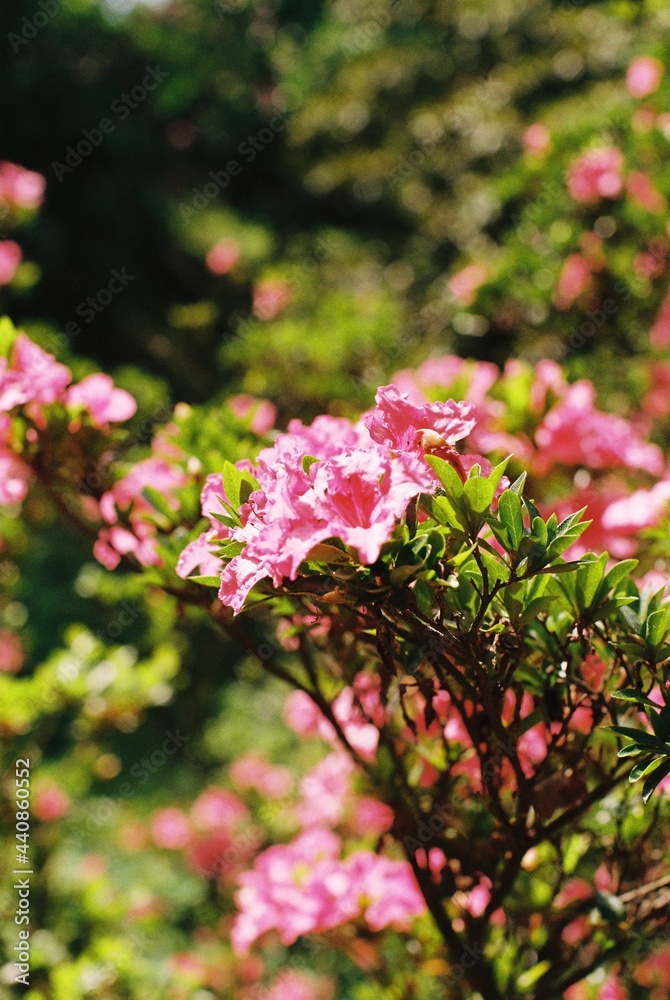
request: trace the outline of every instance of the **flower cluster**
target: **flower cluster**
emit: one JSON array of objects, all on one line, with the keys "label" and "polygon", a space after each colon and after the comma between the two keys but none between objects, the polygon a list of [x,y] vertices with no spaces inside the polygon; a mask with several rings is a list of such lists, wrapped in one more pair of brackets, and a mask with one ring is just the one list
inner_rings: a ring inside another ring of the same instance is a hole
[{"label": "flower cluster", "polygon": [[26,442],[30,443],[38,440],[38,432],[46,429],[48,409],[56,405],[64,409],[73,431],[80,426],[82,419],[87,419],[93,427],[103,430],[108,429],[110,424],[128,419],[136,411],[136,403],[132,396],[124,390],[115,387],[110,377],[100,374],[94,374],[73,385],[71,371],[20,332],[13,340],[7,357],[0,355],[0,505],[20,502],[26,495],[31,475],[30,467],[17,454],[21,446],[16,437],[12,422],[13,416],[22,415],[29,425],[25,433]]},{"label": "flower cluster", "polygon": [[177,572],[185,578],[198,565],[202,575],[217,575],[222,563],[212,553],[211,544],[228,539],[244,547],[221,571],[220,599],[238,613],[254,584],[269,576],[278,587],[284,578],[295,579],[300,565],[318,543],[334,538],[356,549],[362,563],[373,564],[411,500],[421,493],[433,491],[438,484],[424,456],[429,452],[449,460],[463,479],[474,462],[483,462],[482,456],[461,456],[455,448],[475,427],[474,407],[468,402],[425,403],[419,406],[391,385],[378,389],[377,406],[358,423],[323,415],[308,426],[292,420],[287,433],[278,435],[273,447],[261,451],[253,468],[252,490],[239,512],[240,524],[232,527],[217,518],[234,498],[227,496],[222,479],[210,476],[202,494],[203,513],[210,521],[210,530],[183,551]]},{"label": "flower cluster", "polygon": [[289,844],[273,846],[257,857],[253,869],[240,876],[241,888],[235,897],[239,912],[232,931],[233,947],[240,953],[245,953],[254,941],[269,930],[278,930],[282,944],[291,945],[300,935],[322,932],[362,916],[370,929],[377,931],[389,925],[406,926],[408,920],[425,912],[426,906],[407,862],[394,861],[367,851],[357,851],[341,860],[341,839],[328,828],[314,826],[307,829]]}]

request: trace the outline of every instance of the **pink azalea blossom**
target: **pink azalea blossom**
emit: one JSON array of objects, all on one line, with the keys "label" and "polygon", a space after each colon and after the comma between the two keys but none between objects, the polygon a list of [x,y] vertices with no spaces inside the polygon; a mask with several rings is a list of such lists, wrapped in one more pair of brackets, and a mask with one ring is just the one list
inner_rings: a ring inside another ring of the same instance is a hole
[{"label": "pink azalea blossom", "polygon": [[19,208],[36,209],[41,205],[46,185],[46,179],[39,173],[31,171],[11,162],[3,161],[0,165],[0,201],[12,208]]},{"label": "pink azalea blossom", "polygon": [[595,387],[585,379],[572,385],[563,398],[545,417],[536,434],[536,442],[539,450],[536,459],[536,469],[540,475],[556,464],[602,469],[616,467],[642,469],[659,476],[663,468],[663,455],[656,445],[645,443],[638,437],[630,423],[624,419],[595,409]]},{"label": "pink azalea blossom", "polygon": [[356,768],[348,755],[340,751],[329,754],[305,775],[300,783],[301,799],[296,808],[295,813],[302,826],[316,825],[335,826],[342,820],[351,793],[350,778]]},{"label": "pink azalea blossom", "polygon": [[273,765],[257,754],[247,753],[235,760],[231,765],[229,773],[231,782],[242,790],[253,789],[266,798],[271,799],[283,798],[290,791],[293,781],[291,774],[286,768]]},{"label": "pink azalea blossom", "polygon": [[581,295],[585,292],[589,285],[592,273],[592,268],[590,263],[583,255],[576,253],[568,256],[563,264],[558,283],[553,295],[552,300],[555,306],[562,310],[568,309],[575,301]]},{"label": "pink azalea blossom", "polygon": [[0,507],[21,502],[27,494],[31,475],[30,469],[10,451],[3,449],[0,445]]},{"label": "pink azalea blossom", "polygon": [[670,291],[665,297],[662,303],[658,314],[649,332],[650,346],[656,350],[661,350],[667,347],[670,343]]},{"label": "pink azalea blossom", "polygon": [[174,850],[184,849],[191,842],[192,834],[191,827],[187,816],[182,810],[172,807],[156,810],[151,819],[150,828],[154,843],[163,848]]},{"label": "pink azalea blossom", "polygon": [[96,373],[86,377],[80,382],[70,387],[67,392],[66,401],[67,405],[75,409],[81,407],[89,412],[94,426],[101,427],[114,422],[123,422],[133,416],[137,409],[137,403],[131,394],[122,389],[114,387],[113,380],[106,374]]},{"label": "pink azalea blossom", "polygon": [[614,147],[604,147],[583,153],[571,162],[567,176],[568,191],[575,201],[586,203],[605,198],[613,199],[618,197],[623,189],[623,156],[620,150]]},{"label": "pink azalea blossom", "polygon": [[667,212],[668,204],[666,200],[656,188],[647,174],[642,171],[631,171],[626,183],[626,190],[632,201],[641,208],[653,214],[663,214]]},{"label": "pink azalea blossom", "polygon": [[16,338],[12,346],[9,367],[0,365],[0,410],[8,410],[18,405],[27,404],[32,417],[39,420],[42,406],[51,404],[61,399],[71,379],[71,373],[67,367],[55,361],[54,357],[42,349],[21,332]]},{"label": "pink azalea blossom", "polygon": [[478,290],[487,278],[486,268],[480,264],[474,263],[468,265],[450,277],[447,283],[449,290],[458,304],[466,307],[473,304]]},{"label": "pink azalea blossom", "polygon": [[271,402],[245,394],[239,394],[228,399],[228,404],[236,417],[241,420],[249,419],[249,427],[251,431],[259,436],[265,436],[274,426],[277,414],[277,409]]},{"label": "pink azalea blossom", "polygon": [[296,971],[287,970],[280,973],[265,996],[265,1000],[317,1000],[318,993],[313,980]]},{"label": "pink azalea blossom", "polygon": [[51,822],[61,819],[69,812],[71,805],[70,797],[52,780],[41,784],[33,795],[32,802],[32,811],[36,818],[43,822]]},{"label": "pink azalea blossom", "polygon": [[242,822],[248,820],[249,812],[245,804],[237,795],[222,788],[212,786],[204,791],[196,800],[191,809],[191,818],[196,827],[203,830],[222,830],[229,831]]},{"label": "pink azalea blossom", "polygon": [[363,837],[377,837],[391,829],[394,821],[394,813],[390,806],[372,798],[362,796],[355,799],[353,813],[349,821],[348,826],[354,834]]},{"label": "pink azalea blossom", "polygon": [[550,132],[546,125],[536,122],[526,128],[523,134],[523,145],[525,152],[537,156],[544,156],[548,151],[550,146],[551,136]]},{"label": "pink azalea blossom", "polygon": [[22,251],[19,245],[15,242],[11,240],[0,240],[0,287],[9,284],[15,276],[22,259]]},{"label": "pink azalea blossom", "polygon": [[642,56],[633,60],[628,67],[626,79],[626,85],[629,92],[635,98],[644,98],[658,89],[664,72],[664,66],[657,58]]},{"label": "pink azalea blossom", "polygon": [[208,252],[205,260],[207,268],[213,275],[220,276],[225,274],[232,270],[238,262],[240,258],[240,247],[236,240],[227,238],[216,243]]},{"label": "pink azalea blossom", "polygon": [[340,860],[341,840],[327,829],[313,826],[289,844],[272,846],[256,858],[253,868],[240,876],[240,889],[234,898],[239,910],[230,936],[237,954],[245,954],[254,941],[270,930],[277,930],[283,945],[291,945],[303,934],[323,932],[362,915],[371,929],[377,931],[388,925],[403,927],[413,918],[424,913],[426,908],[408,863],[395,861],[364,851],[355,852],[344,861]]},{"label": "pink azalea blossom", "polygon": [[405,396],[401,395],[393,385],[379,387],[376,396],[377,407],[364,417],[364,422],[373,440],[397,452],[408,452],[423,456],[426,439],[432,447],[442,447],[453,448],[456,443],[466,437],[475,427],[476,422],[473,404],[451,400],[443,403],[414,404]]},{"label": "pink azalea blossom", "polygon": [[271,321],[283,312],[291,300],[291,291],[288,283],[280,279],[266,279],[253,286],[252,312],[255,317],[263,321]]},{"label": "pink azalea blossom", "polygon": [[8,628],[0,627],[0,673],[13,674],[18,672],[24,664],[24,656],[20,640],[17,634]]}]

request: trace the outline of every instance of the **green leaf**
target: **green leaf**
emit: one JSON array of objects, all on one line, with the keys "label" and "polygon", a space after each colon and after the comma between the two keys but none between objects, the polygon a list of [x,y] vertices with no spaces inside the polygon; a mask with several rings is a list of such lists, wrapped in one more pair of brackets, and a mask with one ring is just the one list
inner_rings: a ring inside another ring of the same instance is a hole
[{"label": "green leaf", "polygon": [[643,634],[650,646],[655,647],[659,646],[665,639],[670,628],[670,611],[663,609],[654,612],[646,619],[643,630]]},{"label": "green leaf", "polygon": [[494,495],[510,460],[511,456],[507,456],[503,461],[493,468],[488,477],[488,481],[494,486]]},{"label": "green leaf", "polygon": [[495,491],[495,485],[488,480],[482,477],[476,477],[466,481],[463,488],[463,491],[469,507],[474,513],[480,515],[486,513],[490,508]]},{"label": "green leaf", "polygon": [[12,346],[18,334],[18,332],[11,321],[6,315],[0,318],[0,356],[8,357]]},{"label": "green leaf", "polygon": [[238,469],[229,460],[224,462],[222,477],[225,494],[229,505],[236,511],[241,507],[241,496],[242,472]]},{"label": "green leaf", "polygon": [[426,455],[426,460],[436,474],[441,484],[449,496],[453,498],[457,498],[462,496],[464,487],[459,476],[452,466],[444,460],[434,455]]},{"label": "green leaf", "polygon": [[520,496],[523,494],[523,490],[527,476],[527,472],[522,472],[520,475],[511,486],[510,488],[516,495]]},{"label": "green leaf", "polygon": [[659,709],[659,706],[653,702],[646,696],[640,692],[633,689],[626,689],[617,692],[613,692],[611,697],[617,700],[643,705],[647,705],[655,709]]},{"label": "green leaf", "polygon": [[658,785],[670,772],[670,760],[666,759],[645,781],[642,794],[643,801],[646,803],[649,799]]},{"label": "green leaf", "polygon": [[220,579],[218,577],[210,576],[189,576],[188,579],[191,582],[210,587],[215,587],[218,589],[221,583]]},{"label": "green leaf", "polygon": [[629,782],[633,783],[656,770],[662,763],[664,759],[663,757],[658,757],[651,761],[646,761],[635,765],[632,769],[629,776]]},{"label": "green leaf", "polygon": [[498,501],[498,516],[507,531],[511,550],[516,552],[523,536],[523,519],[521,502],[517,494],[510,489],[503,492]]},{"label": "green leaf", "polygon": [[304,472],[308,475],[311,466],[320,460],[314,456],[306,455],[302,459],[302,467]]},{"label": "green leaf", "polygon": [[308,552],[307,559],[311,562],[322,562],[332,564],[350,564],[352,560],[349,554],[336,546],[325,543],[318,543]]}]

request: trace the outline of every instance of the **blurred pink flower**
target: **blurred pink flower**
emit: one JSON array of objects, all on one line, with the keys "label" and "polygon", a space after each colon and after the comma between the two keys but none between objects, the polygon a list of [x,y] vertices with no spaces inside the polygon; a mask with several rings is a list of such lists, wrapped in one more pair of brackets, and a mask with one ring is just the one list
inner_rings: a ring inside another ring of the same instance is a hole
[{"label": "blurred pink flower", "polygon": [[575,201],[586,203],[604,198],[617,198],[623,189],[623,156],[620,150],[615,147],[604,147],[585,152],[573,160],[568,169],[567,178],[568,191]]},{"label": "blurred pink flower", "polygon": [[317,1000],[318,994],[313,981],[297,971],[287,970],[279,974],[265,996],[265,1000]]},{"label": "blurred pink flower", "polygon": [[198,828],[209,831],[216,830],[231,830],[240,822],[248,819],[249,813],[245,804],[237,795],[223,788],[212,786],[204,790],[194,803],[190,811],[191,819]]},{"label": "blurred pink flower", "polygon": [[523,144],[525,152],[538,156],[542,156],[548,152],[552,135],[546,125],[536,122],[525,129],[523,136]]},{"label": "blurred pink flower", "polygon": [[283,312],[291,300],[291,290],[287,282],[280,279],[264,279],[252,287],[252,311],[254,316],[263,321],[271,321]]},{"label": "blurred pink flower", "polygon": [[655,187],[648,175],[641,171],[632,171],[628,178],[626,185],[627,193],[636,204],[644,210],[654,214],[661,214],[667,212],[668,205],[666,200]]},{"label": "blurred pink flower", "polygon": [[270,401],[245,394],[239,394],[229,398],[227,402],[235,417],[240,420],[244,420],[250,416],[249,426],[253,433],[262,436],[268,433],[274,426],[277,415],[277,408]]},{"label": "blurred pink flower", "polygon": [[231,782],[242,790],[253,789],[266,798],[271,799],[283,798],[290,791],[293,781],[291,773],[287,768],[273,765],[257,754],[247,753],[235,760],[231,765],[229,773]]},{"label": "blurred pink flower", "polygon": [[555,306],[562,310],[570,308],[578,297],[585,292],[589,285],[592,273],[591,264],[579,252],[569,255],[564,261],[557,286],[551,298]]},{"label": "blurred pink flower", "polygon": [[41,205],[46,185],[46,179],[40,174],[4,160],[0,165],[0,202],[4,202],[13,208],[18,207],[34,209]]},{"label": "blurred pink flower", "polygon": [[0,506],[20,503],[27,495],[31,472],[29,468],[11,452],[0,447]]},{"label": "blurred pink flower", "polygon": [[657,446],[643,441],[628,421],[615,415],[598,411],[595,407],[595,387],[585,379],[570,386],[563,399],[546,415],[535,436],[538,449],[536,457],[536,472],[542,474],[558,463],[570,466],[581,465],[593,469],[620,467],[645,470],[656,475],[661,475],[664,465],[662,453]]},{"label": "blurred pink flower", "polygon": [[365,796],[361,796],[355,800],[353,812],[348,824],[353,833],[359,836],[377,836],[388,831],[394,823],[394,813],[391,807],[379,801]]},{"label": "blurred pink flower", "polygon": [[220,276],[226,274],[237,264],[240,258],[240,247],[236,240],[229,238],[218,241],[208,252],[205,259],[207,268],[213,275]]},{"label": "blurred pink flower", "polygon": [[9,284],[15,276],[22,259],[22,251],[19,245],[15,242],[11,240],[4,240],[0,242],[0,287]]},{"label": "blurred pink flower", "polygon": [[296,815],[302,826],[319,825],[335,826],[342,820],[351,791],[350,778],[356,767],[347,754],[341,751],[329,754],[304,776],[300,784],[301,800],[296,807]]},{"label": "blurred pink flower", "polygon": [[666,347],[670,344],[670,292],[668,292],[664,299],[654,322],[649,332],[649,336],[650,346],[656,350],[660,350]]},{"label": "blurred pink flower", "polygon": [[69,796],[54,782],[45,782],[39,786],[33,797],[32,808],[33,813],[41,822],[51,822],[62,818],[69,812],[71,804]]},{"label": "blurred pink flower", "polygon": [[153,840],[160,847],[173,850],[182,850],[190,843],[192,836],[191,828],[187,815],[181,810],[174,807],[166,807],[155,812],[151,818],[150,829]]},{"label": "blurred pink flower", "polygon": [[447,282],[448,287],[457,302],[463,306],[470,306],[475,300],[477,291],[487,278],[486,268],[482,264],[473,263],[468,265],[450,277]]},{"label": "blurred pink flower", "polygon": [[[5,673],[10,674],[17,673],[22,667],[24,660],[23,652],[18,634],[9,629],[0,626],[0,673]],[[0,465],[0,478],[2,474],[2,470]]]},{"label": "blurred pink flower", "polygon": [[633,60],[628,67],[626,79],[626,85],[629,92],[634,98],[643,98],[656,91],[664,74],[664,66],[658,59],[647,56],[642,56]]}]

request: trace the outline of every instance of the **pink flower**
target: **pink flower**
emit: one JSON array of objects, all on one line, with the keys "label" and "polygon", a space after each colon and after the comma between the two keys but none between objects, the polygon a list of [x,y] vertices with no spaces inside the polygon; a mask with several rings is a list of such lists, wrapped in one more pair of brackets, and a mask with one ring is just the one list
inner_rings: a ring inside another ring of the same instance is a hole
[{"label": "pink flower", "polygon": [[18,207],[32,209],[38,208],[42,202],[47,180],[40,174],[4,160],[0,165],[0,202],[4,202],[12,208]]},{"label": "pink flower", "polygon": [[470,305],[475,301],[477,292],[488,276],[486,269],[482,264],[473,263],[467,266],[449,278],[447,284],[450,291],[457,303],[466,307]]},{"label": "pink flower", "polygon": [[306,977],[301,973],[289,970],[280,973],[265,996],[265,1000],[317,1000],[317,991],[312,980]]},{"label": "pink flower", "polygon": [[645,470],[659,476],[663,468],[663,456],[657,445],[644,443],[637,435],[629,422],[622,418],[599,411],[594,407],[595,389],[591,382],[583,380],[572,385],[558,405],[547,414],[536,433],[536,442],[539,449],[536,460],[537,473],[542,474],[556,464],[581,465],[594,469],[621,467]]},{"label": "pink flower", "polygon": [[283,945],[292,945],[302,934],[322,932],[363,915],[371,929],[377,931],[388,925],[405,926],[409,920],[424,913],[426,908],[408,863],[393,861],[366,851],[355,852],[344,861],[340,860],[341,841],[328,829],[311,826],[290,844],[273,846],[257,857],[253,869],[240,875],[240,889],[234,898],[239,910],[230,936],[237,954],[245,954],[253,942],[269,930],[277,930]]},{"label": "pink flower", "polygon": [[552,298],[554,305],[561,310],[568,309],[580,295],[584,293],[588,287],[591,279],[592,271],[591,264],[579,252],[568,256],[563,264],[558,283]]},{"label": "pink flower", "polygon": [[316,532],[315,541],[329,537],[337,537],[347,544],[357,548],[361,561],[370,565],[377,560],[382,546],[388,539],[397,521],[404,513],[410,500],[421,492],[430,491],[435,487],[428,469],[410,455],[403,455],[393,460],[380,447],[356,450],[316,465],[313,479],[315,516],[325,526]]},{"label": "pink flower", "polygon": [[523,142],[524,150],[531,155],[542,156],[548,152],[552,135],[546,125],[536,122],[525,129],[523,136]]},{"label": "pink flower", "polygon": [[611,974],[598,991],[598,1000],[628,1000],[629,996],[629,992],[618,976]]},{"label": "pink flower", "polygon": [[474,917],[479,917],[485,912],[491,897],[492,881],[486,876],[480,874],[478,884],[472,889],[466,893],[458,893],[458,902],[464,910]]},{"label": "pink flower", "polygon": [[291,774],[286,768],[273,765],[257,754],[246,754],[233,762],[230,768],[230,780],[241,790],[253,789],[266,798],[271,799],[283,798],[290,791],[293,781]]},{"label": "pink flower", "polygon": [[288,283],[279,279],[266,279],[253,286],[253,294],[252,311],[254,316],[263,321],[271,321],[283,312],[291,300],[291,292]]},{"label": "pink flower", "polygon": [[617,198],[623,189],[623,156],[620,150],[614,147],[604,147],[599,149],[588,151],[573,160],[568,170],[567,179],[568,191],[575,201],[586,203],[605,198]]},{"label": "pink flower", "polygon": [[220,276],[225,274],[232,270],[238,262],[240,258],[240,247],[236,240],[228,238],[219,241],[208,251],[205,260],[207,268],[213,275]]},{"label": "pink flower", "polygon": [[221,830],[230,831],[240,822],[248,819],[249,813],[246,806],[238,796],[224,789],[213,786],[207,789],[200,795],[191,808],[191,817],[194,823],[198,828],[209,831],[214,830]]},{"label": "pink flower", "polygon": [[336,698],[332,706],[333,714],[340,725],[349,744],[359,755],[362,759],[371,762],[375,757],[379,740],[379,731],[376,726],[367,721],[357,703],[357,699],[353,688],[345,687]]},{"label": "pink flower", "polygon": [[363,837],[370,836],[375,838],[391,829],[394,821],[394,812],[388,805],[371,798],[363,796],[356,799],[353,814],[349,822],[349,826],[354,834]]},{"label": "pink flower", "polygon": [[228,399],[228,404],[234,415],[240,420],[249,419],[249,428],[260,437],[266,434],[274,427],[277,414],[277,409],[271,402],[245,394],[239,394]]},{"label": "pink flower", "polygon": [[21,502],[27,494],[31,473],[30,469],[10,451],[3,449],[0,445],[0,507]]},{"label": "pink flower", "polygon": [[191,826],[186,815],[182,810],[172,807],[156,810],[152,817],[150,827],[153,840],[160,847],[173,850],[182,850],[189,844],[192,838]]},{"label": "pink flower", "polygon": [[6,628],[0,628],[0,673],[14,674],[20,670],[24,662],[24,658],[20,640],[17,634],[11,630]]},{"label": "pink flower", "polygon": [[670,344],[670,293],[669,291],[662,303],[658,314],[649,332],[649,338],[651,347],[657,350],[662,350]]},{"label": "pink flower", "polygon": [[420,456],[424,455],[425,441],[429,442],[431,448],[438,447],[451,448],[470,433],[475,426],[474,407],[470,403],[451,400],[443,403],[426,403],[422,405],[413,404],[407,397],[399,393],[394,385],[379,387],[375,399],[378,406],[364,417],[364,422],[373,440],[397,452],[410,452]]},{"label": "pink flower", "polygon": [[639,99],[647,96],[657,90],[664,73],[664,66],[657,58],[642,56],[633,60],[628,67],[626,79],[626,85],[629,92],[632,96]]},{"label": "pink flower", "polygon": [[307,736],[317,735],[321,721],[326,721],[319,709],[306,692],[297,690],[290,693],[284,704],[283,717],[288,726],[300,735]]},{"label": "pink flower", "polygon": [[667,211],[668,205],[666,200],[655,187],[648,175],[641,171],[632,171],[627,179],[626,186],[627,192],[631,199],[641,208],[653,214],[661,214]]},{"label": "pink flower", "polygon": [[9,284],[15,276],[22,259],[22,251],[20,247],[16,242],[9,240],[4,240],[0,242],[0,287]]},{"label": "pink flower", "polygon": [[68,389],[66,400],[67,405],[74,408],[81,407],[89,412],[94,426],[101,427],[113,422],[122,422],[133,416],[138,408],[132,395],[123,389],[115,388],[113,381],[107,374],[97,373],[85,377],[82,381]]},{"label": "pink flower", "polygon": [[69,797],[55,782],[44,782],[33,796],[32,810],[37,819],[43,822],[52,822],[62,818],[69,812],[71,804]]},{"label": "pink flower", "polygon": [[54,357],[43,350],[24,334],[18,334],[12,346],[9,370],[3,371],[0,365],[0,410],[8,410],[18,405],[27,404],[32,408],[32,415],[39,417],[41,406],[51,404],[62,398],[66,388],[71,379],[71,373],[67,367],[55,361]]},{"label": "pink flower", "polygon": [[295,810],[297,818],[303,826],[318,825],[335,826],[342,820],[351,791],[349,779],[356,768],[348,755],[340,751],[330,754],[309,771],[301,781],[301,799]]}]

